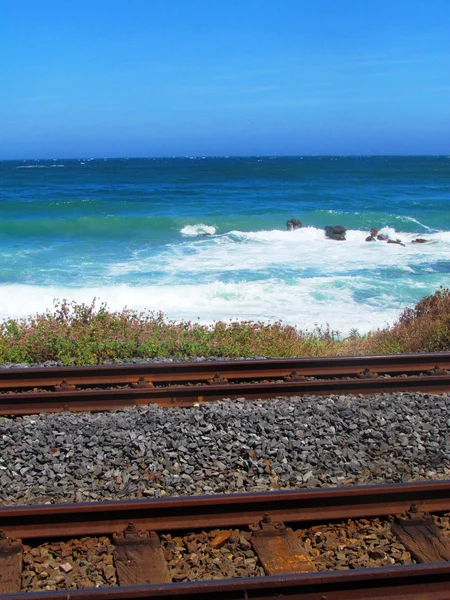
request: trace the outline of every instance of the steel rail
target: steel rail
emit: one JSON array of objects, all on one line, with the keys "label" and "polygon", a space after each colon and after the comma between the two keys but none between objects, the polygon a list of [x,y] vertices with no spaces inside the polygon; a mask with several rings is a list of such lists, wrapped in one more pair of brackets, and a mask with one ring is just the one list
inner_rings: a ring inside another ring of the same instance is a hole
[{"label": "steel rail", "polygon": [[340,356],[313,358],[308,357],[281,359],[255,359],[190,362],[157,363],[134,365],[110,365],[48,368],[40,367],[18,368],[0,368],[0,389],[14,388],[27,388],[51,386],[58,384],[64,379],[75,385],[101,385],[136,382],[139,377],[146,377],[153,382],[205,381],[218,371],[224,378],[235,379],[282,377],[294,371],[306,376],[329,375],[355,375],[362,369],[369,368],[391,374],[426,371],[438,364],[443,368],[450,368],[450,352],[439,352],[438,353],[362,356]]},{"label": "steel rail", "polygon": [[177,531],[193,529],[244,526],[260,521],[267,512],[275,520],[287,523],[312,522],[401,514],[415,504],[423,512],[450,512],[450,480],[374,485],[235,494],[192,496],[155,499],[78,503],[66,503],[51,505],[0,506],[0,528],[8,537],[25,539],[93,535],[106,535],[123,532],[131,520],[140,529],[156,531]]},{"label": "steel rail", "polygon": [[25,592],[1,595],[1,600],[136,600],[174,598],[181,600],[244,600],[278,600],[282,598],[290,600],[450,600],[450,563],[432,563],[424,565],[415,565],[361,569],[349,571],[313,573],[298,575],[272,576],[182,583],[144,585],[128,587],[92,588],[77,590],[38,592]]},{"label": "steel rail", "polygon": [[[365,486],[293,491],[176,498],[115,502],[7,507],[0,508],[0,528],[10,537],[61,537],[87,535],[98,533],[108,534],[123,531],[131,519],[138,528],[157,530],[180,530],[251,524],[268,512],[273,519],[280,519],[286,522],[305,522],[402,513],[413,504],[421,511],[445,511],[450,509],[450,481],[374,486]],[[107,600],[160,599],[174,597],[183,600],[203,599],[230,600],[245,598],[256,600],[283,598],[306,600],[450,600],[450,562],[362,569],[342,572],[337,571],[182,583],[174,583],[59,591],[0,594],[0,600],[28,600],[32,598],[50,600]]]},{"label": "steel rail", "polygon": [[220,400],[226,398],[233,399],[243,397],[250,400],[296,395],[367,394],[384,392],[417,391],[435,393],[441,393],[450,391],[450,375],[381,378],[326,380],[288,381],[261,383],[249,383],[190,386],[178,385],[163,387],[138,388],[52,392],[34,392],[18,394],[0,394],[0,415],[22,415],[46,412],[71,411],[98,411],[111,410],[134,406],[143,406],[154,403],[167,407],[189,407],[198,404]]}]

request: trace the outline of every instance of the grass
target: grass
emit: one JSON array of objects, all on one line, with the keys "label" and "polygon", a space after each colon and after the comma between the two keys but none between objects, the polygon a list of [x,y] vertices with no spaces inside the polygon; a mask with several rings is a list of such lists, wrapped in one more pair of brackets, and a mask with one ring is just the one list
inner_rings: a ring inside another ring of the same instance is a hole
[{"label": "grass", "polygon": [[110,312],[106,304],[97,305],[95,298],[90,305],[55,300],[53,310],[24,319],[6,319],[0,326],[0,363],[36,363],[55,361],[62,365],[85,365],[138,358],[151,358],[164,357],[184,359],[199,357],[254,357],[321,356],[367,354],[388,354],[409,352],[445,351],[450,349],[450,290],[442,288],[422,300],[413,308],[406,308],[394,325],[365,335],[353,330],[348,338],[343,339],[328,326],[316,328],[312,331],[302,331],[280,322],[268,323],[250,321],[228,322],[219,321],[209,326],[190,321],[180,322],[169,320],[161,313],[149,313],[133,311],[126,308],[119,312]]}]

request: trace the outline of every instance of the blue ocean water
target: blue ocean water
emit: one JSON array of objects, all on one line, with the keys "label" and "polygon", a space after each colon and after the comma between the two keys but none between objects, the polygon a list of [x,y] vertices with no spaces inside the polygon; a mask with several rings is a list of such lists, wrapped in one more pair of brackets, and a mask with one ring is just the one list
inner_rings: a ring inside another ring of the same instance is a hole
[{"label": "blue ocean water", "polygon": [[[351,328],[367,331],[394,321],[402,309],[442,286],[450,286],[450,157],[379,157],[294,157],[107,159],[1,161],[0,171],[0,317],[23,317],[52,307],[54,298],[91,302],[94,297],[106,302],[111,309],[132,308],[163,311],[170,319],[199,319],[207,324],[220,319],[279,320],[307,329],[326,324],[345,335]],[[344,225],[348,230],[344,243],[326,239],[323,229],[326,225]],[[377,228],[406,246],[365,241],[370,228]],[[303,221],[303,229],[286,231],[286,221],[292,217]],[[426,244],[410,243],[418,237],[428,240]]]}]

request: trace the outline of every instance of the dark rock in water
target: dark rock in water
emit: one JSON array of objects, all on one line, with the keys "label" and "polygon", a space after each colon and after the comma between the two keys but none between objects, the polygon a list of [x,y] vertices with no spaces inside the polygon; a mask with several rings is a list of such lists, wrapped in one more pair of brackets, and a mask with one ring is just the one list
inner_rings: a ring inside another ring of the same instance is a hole
[{"label": "dark rock in water", "polygon": [[[378,236],[379,232],[379,229],[375,228],[371,228],[370,231],[369,236],[364,240],[367,242],[372,242],[378,240],[376,239],[380,239],[380,236]],[[386,238],[387,240],[387,235]]]},{"label": "dark rock in water", "polygon": [[395,244],[403,246],[405,246],[405,244],[400,241],[402,240],[392,240],[388,239],[387,242],[389,244]]},{"label": "dark rock in water", "polygon": [[412,240],[412,243],[422,244],[423,243],[428,243],[428,240],[426,240],[422,238],[418,238],[414,240]]},{"label": "dark rock in water", "polygon": [[287,230],[291,231],[292,230],[300,229],[302,227],[302,223],[300,220],[296,219],[291,219],[286,222],[286,224]]},{"label": "dark rock in water", "polygon": [[328,238],[336,240],[345,240],[346,228],[338,225],[339,226],[326,226],[325,229],[325,234]]},{"label": "dark rock in water", "polygon": [[377,237],[378,240],[383,241],[388,241],[389,238],[388,237],[386,234],[378,234]]}]

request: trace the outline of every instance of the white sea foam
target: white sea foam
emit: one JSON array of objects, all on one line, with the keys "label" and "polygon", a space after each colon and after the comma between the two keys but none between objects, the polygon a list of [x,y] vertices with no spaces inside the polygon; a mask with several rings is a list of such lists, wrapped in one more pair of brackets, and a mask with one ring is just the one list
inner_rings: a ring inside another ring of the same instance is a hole
[{"label": "white sea foam", "polygon": [[232,231],[227,234],[187,239],[184,243],[166,247],[163,252],[156,255],[145,249],[135,252],[131,259],[118,262],[107,267],[108,279],[128,274],[151,273],[157,263],[162,285],[177,284],[188,276],[196,278],[199,283],[215,280],[223,280],[225,274],[235,274],[236,281],[268,277],[279,269],[281,280],[287,277],[293,281],[314,275],[325,274],[329,277],[341,276],[351,271],[358,272],[365,271],[367,275],[385,268],[393,268],[413,272],[417,266],[423,266],[431,260],[448,260],[450,232],[421,236],[432,243],[422,244],[411,244],[418,235],[398,232],[390,228],[380,230],[394,240],[399,239],[404,243],[404,247],[379,241],[369,243],[365,241],[368,232],[353,230],[347,231],[347,241],[341,242],[327,239],[321,229],[306,227],[295,231],[276,230],[253,232]]},{"label": "white sea foam", "polygon": [[432,234],[434,235],[430,236],[422,236],[425,238],[430,237],[430,239],[435,240],[442,241],[440,242],[450,243],[450,231],[440,231]]},{"label": "white sea foam", "polygon": [[17,169],[40,169],[59,168],[63,168],[66,166],[62,164],[55,164],[53,165],[23,165],[15,167]]},{"label": "white sea foam", "polygon": [[[188,235],[180,242],[165,246],[158,254],[147,245],[134,252],[132,256],[110,265],[95,265],[95,277],[89,278],[90,263],[84,270],[86,280],[77,282],[78,287],[56,287],[12,285],[0,286],[0,317],[23,317],[52,307],[53,298],[64,298],[90,303],[95,296],[106,302],[112,310],[120,310],[125,306],[140,310],[161,310],[174,320],[200,318],[203,323],[229,319],[278,320],[303,328],[312,329],[316,324],[327,324],[345,334],[355,327],[363,332],[392,323],[404,307],[413,304],[427,293],[431,293],[440,285],[450,285],[450,276],[440,271],[439,263],[448,261],[450,246],[450,232],[429,233],[422,235],[400,232],[390,228],[381,230],[393,239],[399,238],[405,243],[404,247],[379,241],[366,243],[367,231],[347,230],[347,241],[341,242],[327,239],[322,229],[306,227],[295,231],[272,230],[255,232],[232,231],[225,234],[195,237]],[[423,237],[431,242],[426,244],[411,244],[416,237]]]},{"label": "white sea foam", "polygon": [[199,224],[191,225],[184,226],[180,231],[180,233],[186,236],[198,236],[207,234],[212,235],[216,232],[216,227],[207,225],[200,223]]},{"label": "white sea foam", "polygon": [[[390,266],[419,263],[429,259],[431,255],[444,258],[448,256],[449,248],[447,244],[443,244],[438,247],[434,244],[415,245],[410,243],[418,235],[403,233],[387,228],[381,231],[394,240],[399,239],[405,243],[405,247],[385,243],[380,241],[369,243],[365,241],[367,233],[362,231],[354,230],[347,231],[346,242],[340,242],[327,239],[322,230],[310,227],[290,232],[276,230],[272,231],[248,232],[233,231],[228,234],[211,239],[207,238],[190,243],[190,252],[182,252],[162,258],[169,261],[171,270],[204,273],[217,270],[262,270],[271,267],[298,269],[299,275],[306,269],[313,269],[320,273],[346,272],[350,269],[373,269],[383,266]],[[440,236],[427,234],[424,239],[437,240]],[[446,237],[441,234],[443,242]]]},{"label": "white sea foam", "polygon": [[412,217],[406,216],[397,216],[395,217],[399,220],[409,221],[414,223],[420,226],[429,231],[433,231],[432,228],[429,227],[422,223],[416,219]]},{"label": "white sea foam", "polygon": [[282,321],[303,329],[313,329],[316,324],[329,325],[345,335],[353,328],[357,328],[362,332],[383,326],[388,322],[394,321],[402,307],[393,308],[393,298],[387,295],[388,301],[361,303],[354,299],[353,294],[364,283],[360,281],[341,281],[341,287],[336,289],[327,278],[315,278],[292,285],[287,285],[277,280],[254,283],[215,283],[209,284],[131,287],[127,285],[78,289],[66,288],[53,288],[16,285],[1,286],[0,313],[2,318],[17,318],[44,311],[52,307],[54,298],[69,298],[78,302],[90,303],[94,297],[107,304],[111,310],[120,310],[125,306],[137,310],[162,311],[170,318],[177,320],[192,320],[207,324],[220,320],[260,320],[274,322],[282,317]]}]

